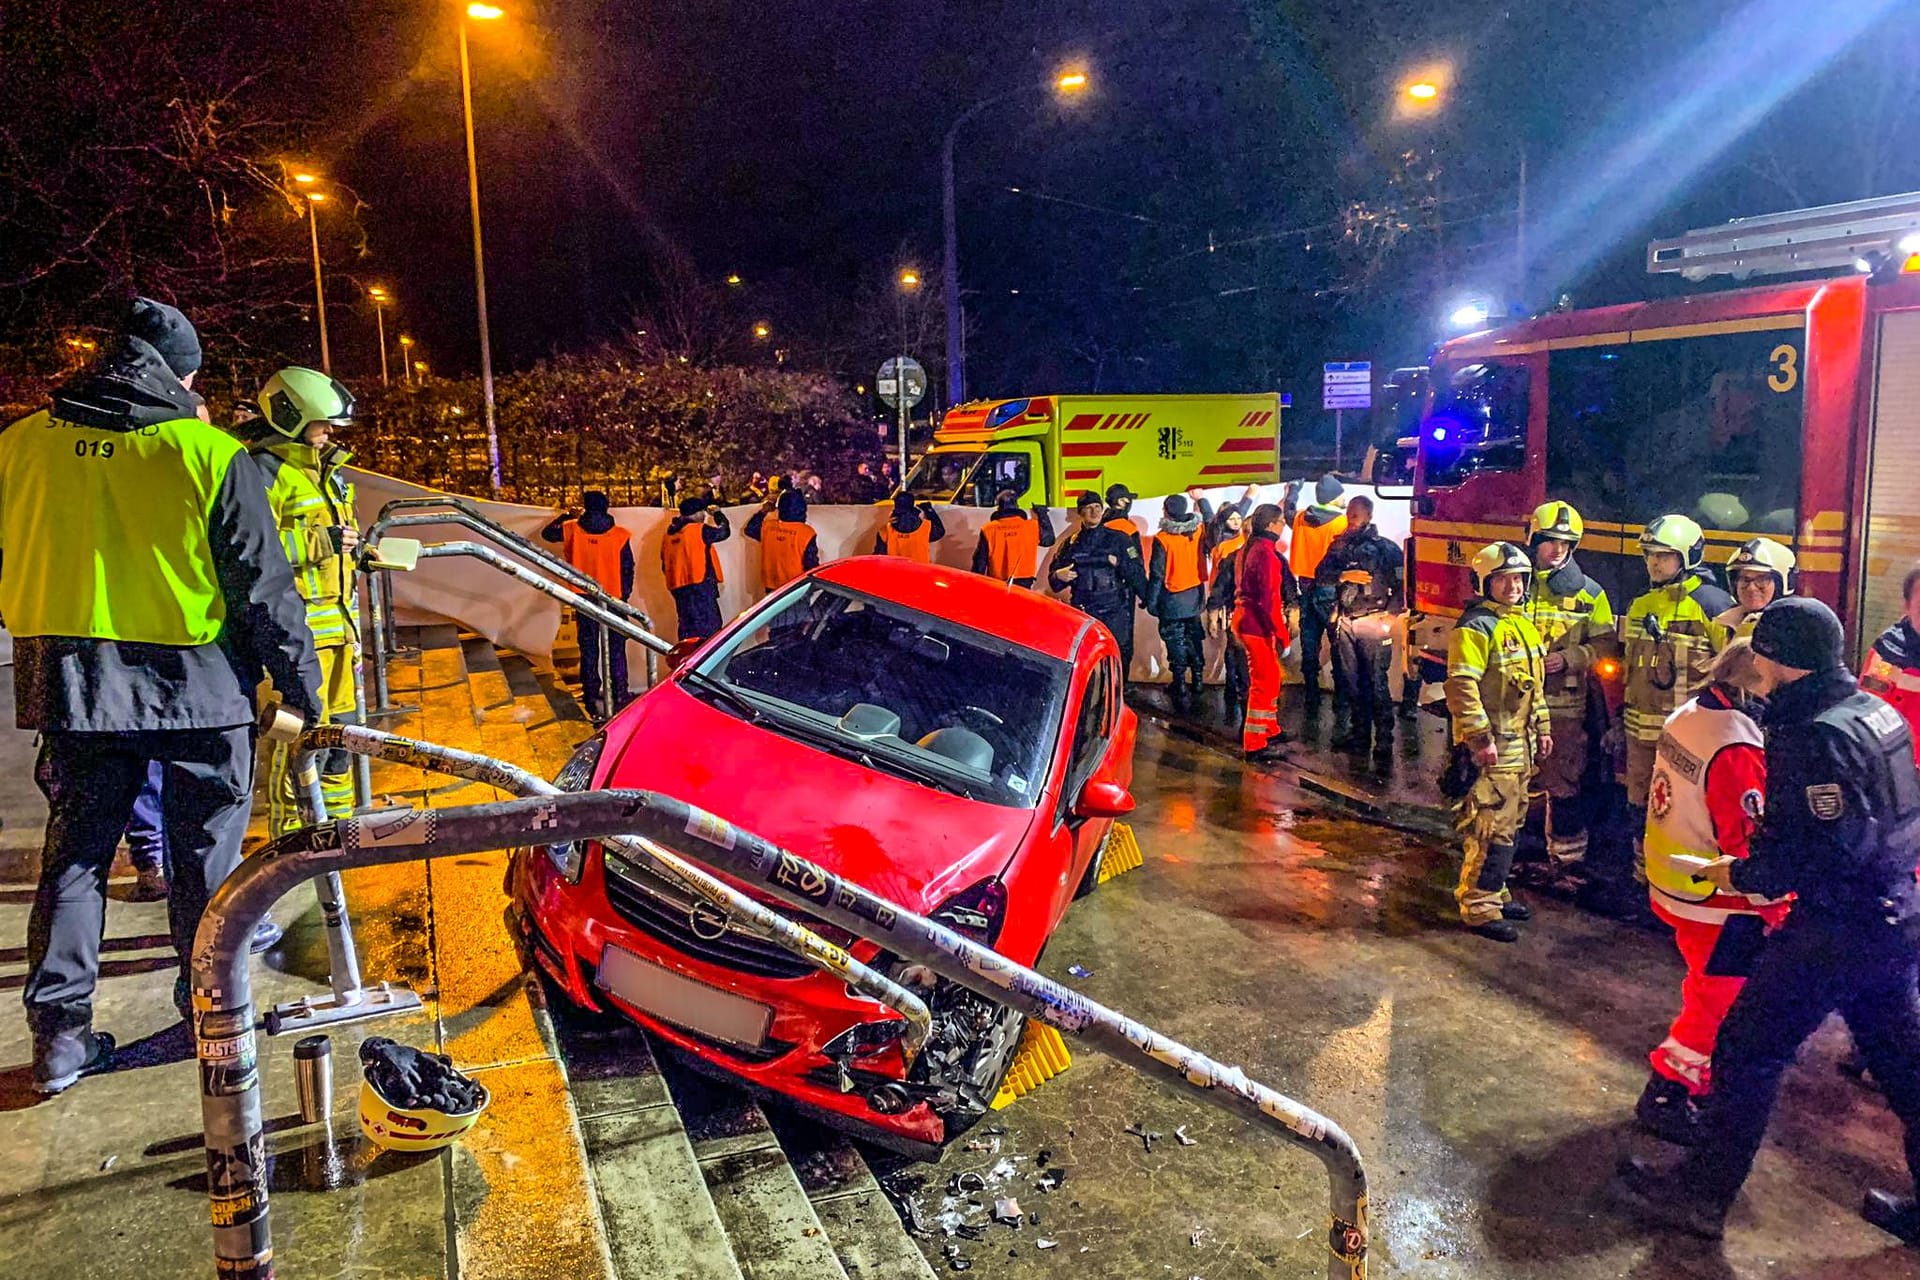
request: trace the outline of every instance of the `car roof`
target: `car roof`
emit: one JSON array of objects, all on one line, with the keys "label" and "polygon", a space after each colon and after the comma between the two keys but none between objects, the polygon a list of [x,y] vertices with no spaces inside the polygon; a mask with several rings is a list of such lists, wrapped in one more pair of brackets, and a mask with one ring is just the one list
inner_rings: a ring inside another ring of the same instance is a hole
[{"label": "car roof", "polygon": [[947,566],[922,564],[895,556],[863,556],[829,562],[814,573],[817,579],[915,609],[1055,659],[1071,661],[1077,641],[1090,624],[1090,616],[1063,603],[1006,582]]}]

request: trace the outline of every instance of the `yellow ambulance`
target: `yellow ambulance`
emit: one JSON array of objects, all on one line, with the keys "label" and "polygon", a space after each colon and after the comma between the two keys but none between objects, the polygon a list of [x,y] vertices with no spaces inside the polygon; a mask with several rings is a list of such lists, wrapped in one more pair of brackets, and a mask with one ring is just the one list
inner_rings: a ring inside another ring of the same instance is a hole
[{"label": "yellow ambulance", "polygon": [[1281,415],[1291,397],[1268,393],[1247,395],[1059,395],[975,402],[950,409],[936,431],[933,446],[908,476],[907,491],[927,501],[990,508],[1001,490],[1020,492],[1023,505],[1069,506],[1073,494],[1121,483],[1144,497],[1178,493],[1188,488],[1277,482]]}]

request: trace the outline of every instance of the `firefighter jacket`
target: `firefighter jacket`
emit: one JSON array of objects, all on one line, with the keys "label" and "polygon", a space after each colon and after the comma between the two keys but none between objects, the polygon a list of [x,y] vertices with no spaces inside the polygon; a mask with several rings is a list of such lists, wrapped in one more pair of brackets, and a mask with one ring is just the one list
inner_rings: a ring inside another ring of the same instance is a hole
[{"label": "firefighter jacket", "polygon": [[1759,906],[1746,896],[1725,894],[1672,861],[1678,855],[1711,859],[1724,855],[1745,858],[1764,809],[1765,767],[1761,731],[1754,721],[1728,697],[1722,686],[1711,684],[1668,718],[1656,749],[1644,839],[1645,873],[1654,910],[1668,918],[1720,925],[1732,914],[1762,914]]},{"label": "firefighter jacket", "polygon": [[1004,581],[1017,581],[1030,585],[1038,575],[1039,549],[1055,545],[1055,534],[1049,513],[1044,507],[1037,507],[1031,512],[1018,509],[995,511],[983,527],[976,546],[971,567],[973,572]]},{"label": "firefighter jacket", "polygon": [[320,669],[259,471],[238,440],[200,420],[197,401],[148,343],[131,339],[54,393],[52,405],[0,431],[0,613],[15,637],[16,719],[22,729],[117,733],[244,726],[255,720],[254,693],[264,669],[291,709],[318,720]]},{"label": "firefighter jacket", "polygon": [[1320,560],[1315,575],[1315,586],[1334,590],[1340,612],[1347,617],[1359,617],[1399,609],[1403,603],[1404,554],[1398,546],[1380,534],[1373,523],[1345,530],[1329,545]]},{"label": "firefighter jacket", "polygon": [[1617,646],[1616,620],[1605,589],[1581,570],[1572,555],[1552,570],[1536,570],[1524,608],[1550,653],[1561,652],[1567,664],[1562,671],[1546,677],[1545,694],[1550,714],[1584,716],[1588,675],[1596,659],[1614,652]]},{"label": "firefighter jacket", "polygon": [[1657,742],[1667,717],[1705,686],[1713,660],[1728,641],[1728,630],[1713,620],[1733,605],[1727,593],[1697,573],[1686,573],[1672,583],[1653,588],[1633,601],[1619,628],[1626,678],[1624,720],[1628,738],[1647,743]]},{"label": "firefighter jacket", "polygon": [[[714,546],[730,538],[732,530],[725,513],[717,508],[709,508],[708,512],[694,516],[676,516],[669,522],[661,549],[662,570],[668,589],[674,590],[709,582],[717,586],[725,580]],[[713,517],[710,523],[704,516],[708,514]]]},{"label": "firefighter jacket", "polygon": [[[1133,609],[1135,600],[1145,595],[1148,587],[1137,538],[1105,524],[1091,529],[1082,528],[1069,533],[1059,543],[1049,566],[1049,582],[1055,593],[1069,592],[1073,606],[1103,618]],[[1058,575],[1066,568],[1073,568],[1076,576],[1069,582]]]},{"label": "firefighter jacket", "polygon": [[936,510],[928,505],[902,515],[892,515],[875,538],[874,554],[900,557],[922,564],[931,564],[931,543],[944,539],[945,528]]},{"label": "firefighter jacket", "polygon": [[1869,651],[1860,686],[1894,706],[1907,722],[1916,740],[1916,756],[1920,758],[1920,637],[1910,621],[1903,618],[1881,634]]},{"label": "firefighter jacket", "polygon": [[1916,773],[1911,735],[1903,717],[1889,705],[1861,690],[1845,668],[1803,677],[1773,691],[1763,723],[1766,733],[1766,810],[1748,858],[1732,867],[1731,880],[1736,891],[1771,898],[1797,896],[1788,927],[1827,927],[1845,932],[1880,927],[1885,922],[1908,925],[1920,917],[1914,868],[1920,861],[1920,774]]},{"label": "firefighter jacket", "polygon": [[1286,584],[1293,578],[1286,560],[1280,553],[1278,535],[1270,531],[1252,535],[1238,557],[1239,579],[1233,625],[1235,632],[1267,638],[1280,650],[1292,642],[1284,613],[1288,595]]},{"label": "firefighter jacket", "polygon": [[253,446],[252,456],[267,484],[268,499],[317,650],[359,642],[354,558],[338,549],[338,530],[355,524],[355,492],[342,470],[351,457],[347,450],[330,446],[322,452],[303,442],[276,437]]},{"label": "firefighter jacket", "polygon": [[1478,750],[1491,741],[1499,753],[1493,770],[1527,774],[1537,758],[1539,736],[1550,732],[1547,706],[1542,696],[1544,643],[1521,606],[1507,606],[1481,597],[1468,606],[1450,633],[1445,697],[1451,719],[1454,742]]},{"label": "firefighter jacket", "polygon": [[1729,639],[1738,638],[1751,638],[1760,614],[1763,610],[1749,610],[1737,603],[1733,607],[1722,612],[1714,618],[1714,622],[1724,629]]},{"label": "firefighter jacket", "polygon": [[1182,519],[1163,517],[1160,530],[1152,537],[1145,606],[1155,617],[1168,620],[1198,617],[1203,607],[1208,566],[1202,554],[1202,516],[1196,512]]},{"label": "firefighter jacket", "polygon": [[1299,512],[1292,525],[1292,538],[1289,558],[1292,570],[1301,579],[1312,581],[1316,578],[1319,563],[1333,540],[1346,531],[1347,521],[1343,508],[1317,504]]}]

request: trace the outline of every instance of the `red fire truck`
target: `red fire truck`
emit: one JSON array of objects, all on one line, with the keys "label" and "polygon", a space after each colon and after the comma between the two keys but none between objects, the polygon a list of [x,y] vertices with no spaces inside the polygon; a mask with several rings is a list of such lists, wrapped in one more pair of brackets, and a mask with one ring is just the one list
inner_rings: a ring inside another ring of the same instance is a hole
[{"label": "red fire truck", "polygon": [[1687,278],[1797,276],[1799,281],[1557,314],[1451,340],[1436,353],[1415,471],[1410,567],[1420,649],[1444,651],[1444,633],[1471,593],[1467,562],[1481,545],[1500,538],[1524,544],[1527,515],[1548,498],[1571,501],[1587,520],[1581,565],[1608,588],[1617,612],[1646,587],[1637,542],[1647,522],[1668,511],[1689,515],[1705,529],[1709,560],[1723,563],[1746,538],[1764,534],[1794,548],[1802,591],[1832,604],[1847,623],[1856,654],[1901,613],[1900,581],[1920,556],[1920,193],[1735,221],[1650,245],[1648,270]]}]

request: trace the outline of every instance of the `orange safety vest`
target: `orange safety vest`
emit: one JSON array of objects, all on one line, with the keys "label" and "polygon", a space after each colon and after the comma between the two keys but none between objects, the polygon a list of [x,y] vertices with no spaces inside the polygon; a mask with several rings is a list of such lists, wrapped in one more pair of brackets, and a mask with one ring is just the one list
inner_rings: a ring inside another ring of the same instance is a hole
[{"label": "orange safety vest", "polygon": [[1184,534],[1160,531],[1153,536],[1166,557],[1167,566],[1164,581],[1164,590],[1172,594],[1200,586],[1206,579],[1207,573],[1199,554],[1200,534],[1197,529],[1193,532]]},{"label": "orange safety vest", "polygon": [[989,575],[997,579],[1004,580],[1037,577],[1040,543],[1038,520],[1030,516],[1023,518],[989,519],[981,531],[988,548]]},{"label": "orange safety vest", "polygon": [[787,522],[776,517],[765,520],[761,527],[761,565],[763,588],[770,592],[800,577],[805,572],[804,559],[805,549],[815,541],[816,531],[804,521]]},{"label": "orange safety vest", "polygon": [[901,533],[890,520],[882,527],[881,533],[887,555],[901,557],[918,563],[931,564],[931,522],[922,516],[919,526],[910,533]]},{"label": "orange safety vest", "polygon": [[712,557],[704,536],[704,523],[690,522],[677,532],[667,535],[661,549],[662,568],[668,588],[675,589],[708,581],[709,567],[715,584],[725,581],[718,560]]},{"label": "orange safety vest", "polygon": [[1290,558],[1292,571],[1301,582],[1310,583],[1329,546],[1347,527],[1347,519],[1344,513],[1322,524],[1314,525],[1307,522],[1307,512],[1302,512],[1294,521]]},{"label": "orange safety vest", "polygon": [[568,563],[594,579],[607,594],[617,599],[624,598],[621,568],[622,552],[630,543],[630,533],[617,525],[604,533],[591,533],[581,528],[576,520],[563,524],[563,554]]},{"label": "orange safety vest", "polygon": [[1217,577],[1221,566],[1227,558],[1238,552],[1246,544],[1247,536],[1244,532],[1218,544],[1213,548],[1208,575],[1209,579]]}]

